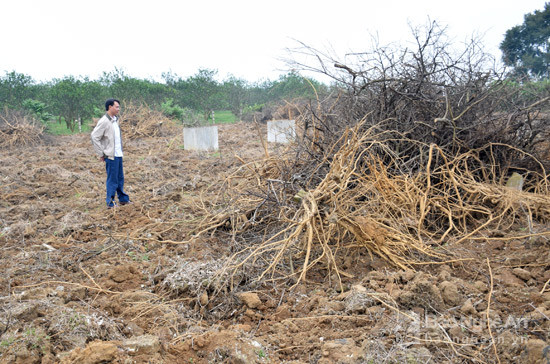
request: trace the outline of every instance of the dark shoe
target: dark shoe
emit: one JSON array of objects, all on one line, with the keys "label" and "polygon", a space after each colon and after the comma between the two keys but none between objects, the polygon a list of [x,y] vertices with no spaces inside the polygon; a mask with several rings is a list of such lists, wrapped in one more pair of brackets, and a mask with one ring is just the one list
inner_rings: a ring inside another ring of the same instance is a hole
[{"label": "dark shoe", "polygon": [[126,205],[133,204],[133,202],[131,201],[127,201],[125,202],[121,202],[118,204],[122,205]]}]

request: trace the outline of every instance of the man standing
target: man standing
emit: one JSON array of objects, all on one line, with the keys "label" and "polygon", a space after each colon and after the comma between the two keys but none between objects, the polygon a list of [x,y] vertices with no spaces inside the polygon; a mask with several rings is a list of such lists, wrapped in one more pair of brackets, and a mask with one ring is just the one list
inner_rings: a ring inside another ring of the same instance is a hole
[{"label": "man standing", "polygon": [[118,122],[118,116],[120,109],[120,101],[111,98],[106,101],[105,105],[106,113],[98,122],[91,134],[91,138],[94,149],[100,160],[105,162],[107,175],[106,184],[106,201],[108,209],[116,206],[115,199],[115,194],[117,194],[120,205],[125,205],[130,203],[129,197],[123,190],[124,182],[122,145],[120,128]]}]

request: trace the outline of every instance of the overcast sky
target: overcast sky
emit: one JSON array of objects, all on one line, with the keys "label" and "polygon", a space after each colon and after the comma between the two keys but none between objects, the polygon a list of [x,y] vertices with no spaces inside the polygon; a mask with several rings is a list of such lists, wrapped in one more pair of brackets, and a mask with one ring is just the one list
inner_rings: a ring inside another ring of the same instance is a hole
[{"label": "overcast sky", "polygon": [[279,59],[289,57],[285,49],[297,47],[296,40],[321,50],[332,49],[333,53],[343,58],[347,52],[360,52],[370,49],[371,35],[377,34],[380,43],[401,43],[410,38],[410,25],[425,25],[430,18],[447,27],[447,33],[457,44],[468,39],[473,35],[481,35],[487,51],[500,58],[498,47],[506,30],[523,22],[524,14],[543,9],[545,0],[466,0],[460,1],[428,0],[404,1],[389,0],[363,1],[289,0],[267,1],[255,0],[201,0],[187,1],[165,0],[146,1],[136,0],[0,0],[0,33],[2,48],[0,59],[1,73],[14,71],[32,76],[35,80],[46,81],[68,75],[98,77],[105,71],[113,71],[115,67],[134,77],[160,80],[163,72],[171,72],[183,77],[191,76],[201,68],[217,69],[221,80],[231,74],[252,81],[275,79],[289,68]]}]

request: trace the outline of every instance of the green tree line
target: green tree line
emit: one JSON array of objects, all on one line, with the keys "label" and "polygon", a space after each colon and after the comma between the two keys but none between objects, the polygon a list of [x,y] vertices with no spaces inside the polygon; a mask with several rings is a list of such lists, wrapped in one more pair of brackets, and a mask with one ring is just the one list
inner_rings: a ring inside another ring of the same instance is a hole
[{"label": "green tree line", "polygon": [[200,114],[207,120],[212,110],[230,110],[239,120],[246,110],[257,108],[268,103],[298,98],[311,99],[315,98],[315,92],[323,94],[329,90],[327,86],[313,79],[304,77],[293,71],[280,76],[277,80],[268,80],[260,82],[251,82],[232,76],[221,81],[217,81],[217,70],[201,69],[194,75],[184,78],[172,73],[163,73],[162,82],[132,77],[115,68],[113,72],[105,72],[97,80],[86,77],[68,76],[46,82],[37,82],[30,76],[13,71],[5,73],[0,79],[0,104],[3,109],[21,110],[32,113],[36,118],[44,122],[55,120],[66,123],[67,128],[74,131],[78,120],[84,121],[101,116],[104,112],[102,105],[107,98],[113,97],[125,102],[144,103],[151,107],[162,111],[170,117],[182,120],[186,109]]},{"label": "green tree line", "polygon": [[550,3],[545,3],[543,10],[538,10],[524,15],[524,22],[511,28],[506,31],[504,39],[499,46],[502,53],[502,60],[508,66],[512,67],[513,71],[512,76],[521,78],[542,79],[546,79],[550,77]]}]

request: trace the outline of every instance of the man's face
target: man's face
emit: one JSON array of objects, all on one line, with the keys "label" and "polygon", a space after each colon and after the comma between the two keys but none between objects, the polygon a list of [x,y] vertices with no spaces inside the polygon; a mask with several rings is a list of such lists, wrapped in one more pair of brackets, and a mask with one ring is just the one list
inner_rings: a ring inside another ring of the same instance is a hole
[{"label": "man's face", "polygon": [[114,104],[115,105],[109,106],[109,112],[111,116],[115,116],[119,114],[120,108],[120,107],[119,103],[115,101]]}]

